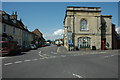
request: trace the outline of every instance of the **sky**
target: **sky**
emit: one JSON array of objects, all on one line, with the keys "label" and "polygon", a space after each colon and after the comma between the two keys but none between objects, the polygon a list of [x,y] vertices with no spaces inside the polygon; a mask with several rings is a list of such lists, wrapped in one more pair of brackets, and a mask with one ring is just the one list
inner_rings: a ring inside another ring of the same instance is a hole
[{"label": "sky", "polygon": [[2,10],[8,13],[8,14],[12,14],[12,11],[17,11],[18,13],[18,19],[20,19],[21,18],[23,22],[28,28],[31,32],[32,31],[37,28],[42,32],[45,39],[47,40],[51,39],[49,40],[55,40],[57,38],[62,38],[63,36],[63,34],[64,30],[63,32],[64,27],[63,26],[63,22],[65,15],[66,7],[68,6],[72,6],[89,7],[101,7],[102,12],[100,13],[103,15],[110,15],[114,16],[112,18],[112,23],[116,24],[116,27],[118,27],[118,2],[3,2],[2,5]]}]

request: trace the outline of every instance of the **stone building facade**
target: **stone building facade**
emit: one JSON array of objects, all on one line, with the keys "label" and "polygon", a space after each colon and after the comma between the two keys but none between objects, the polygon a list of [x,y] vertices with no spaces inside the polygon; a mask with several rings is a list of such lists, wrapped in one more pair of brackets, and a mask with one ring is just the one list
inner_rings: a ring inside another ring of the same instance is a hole
[{"label": "stone building facade", "polygon": [[94,47],[97,49],[112,49],[112,24],[111,20],[112,16],[110,15],[101,15],[101,8],[99,7],[78,7],[68,6],[66,10],[66,14],[64,20],[64,46],[68,49],[70,45],[71,42],[74,47],[78,47],[80,49],[92,49]]}]

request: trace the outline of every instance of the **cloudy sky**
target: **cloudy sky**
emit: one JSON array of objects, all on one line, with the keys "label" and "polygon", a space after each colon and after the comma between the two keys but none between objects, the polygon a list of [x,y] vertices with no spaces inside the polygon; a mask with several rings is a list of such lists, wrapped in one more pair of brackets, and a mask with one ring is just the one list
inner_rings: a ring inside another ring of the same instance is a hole
[{"label": "cloudy sky", "polygon": [[[18,19],[20,19],[21,18],[23,22],[28,28],[31,32],[32,31],[37,28],[42,32],[46,40],[54,40],[58,38],[62,38],[63,36],[64,30],[63,32],[64,27],[63,26],[63,22],[65,15],[66,7],[68,6],[72,6],[89,7],[101,7],[102,12],[100,13],[103,15],[112,15],[112,23],[116,24],[117,27],[118,25],[118,2],[3,2],[2,5],[2,10],[3,10],[9,14],[13,13],[11,12],[13,11],[17,11],[18,13]],[[117,30],[119,30],[118,28]]]}]

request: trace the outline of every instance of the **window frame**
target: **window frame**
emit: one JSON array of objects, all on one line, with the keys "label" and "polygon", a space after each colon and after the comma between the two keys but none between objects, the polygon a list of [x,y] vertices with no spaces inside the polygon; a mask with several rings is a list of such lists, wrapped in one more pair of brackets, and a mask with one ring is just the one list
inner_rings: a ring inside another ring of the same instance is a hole
[{"label": "window frame", "polygon": [[[84,18],[80,20],[80,31],[88,31],[88,20]],[[84,27],[81,25],[83,21],[86,21],[86,25]]]}]

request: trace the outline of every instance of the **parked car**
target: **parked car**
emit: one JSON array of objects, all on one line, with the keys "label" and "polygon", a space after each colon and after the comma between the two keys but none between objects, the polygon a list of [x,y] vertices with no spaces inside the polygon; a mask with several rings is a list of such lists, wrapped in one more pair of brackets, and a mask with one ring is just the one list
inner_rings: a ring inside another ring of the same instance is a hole
[{"label": "parked car", "polygon": [[20,46],[21,52],[26,52],[30,50],[30,46]]},{"label": "parked car", "polygon": [[21,54],[21,51],[19,46],[18,46],[16,41],[0,41],[0,44],[2,44],[0,47],[0,54],[4,55],[9,54],[10,55]]},{"label": "parked car", "polygon": [[30,49],[37,49],[37,46],[34,44],[30,44]]},{"label": "parked car", "polygon": [[43,44],[41,45],[39,46],[41,47],[45,47],[45,45]]},{"label": "parked car", "polygon": [[57,46],[61,46],[61,44],[57,44]]}]

